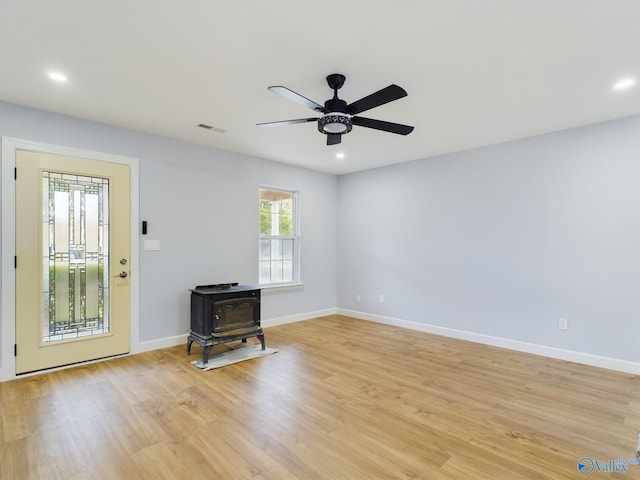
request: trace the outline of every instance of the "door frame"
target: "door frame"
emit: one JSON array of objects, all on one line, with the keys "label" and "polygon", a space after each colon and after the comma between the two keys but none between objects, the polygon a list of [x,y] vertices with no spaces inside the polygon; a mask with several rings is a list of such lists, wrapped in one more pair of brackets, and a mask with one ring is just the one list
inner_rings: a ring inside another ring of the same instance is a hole
[{"label": "door frame", "polygon": [[[2,187],[1,206],[0,265],[1,263],[0,280],[1,293],[0,300],[0,382],[17,378],[14,351],[16,328],[16,307],[15,303],[16,291],[14,260],[15,254],[16,211],[14,174],[16,163],[16,150],[23,150],[55,154],[128,165],[130,169],[130,270],[132,274],[130,278],[130,354],[140,352],[139,327],[139,237],[138,233],[139,217],[139,162],[137,158],[111,154],[3,136],[2,140],[0,180]],[[34,375],[32,373],[20,375],[20,377]]]}]

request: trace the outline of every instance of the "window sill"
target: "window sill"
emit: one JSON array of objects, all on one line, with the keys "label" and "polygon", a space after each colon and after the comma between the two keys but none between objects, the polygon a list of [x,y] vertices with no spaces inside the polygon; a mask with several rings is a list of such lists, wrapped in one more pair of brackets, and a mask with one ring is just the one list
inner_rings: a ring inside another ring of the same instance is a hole
[{"label": "window sill", "polygon": [[275,284],[259,285],[259,288],[265,291],[276,291],[287,290],[302,289],[305,285],[302,283],[289,283],[285,284]]}]

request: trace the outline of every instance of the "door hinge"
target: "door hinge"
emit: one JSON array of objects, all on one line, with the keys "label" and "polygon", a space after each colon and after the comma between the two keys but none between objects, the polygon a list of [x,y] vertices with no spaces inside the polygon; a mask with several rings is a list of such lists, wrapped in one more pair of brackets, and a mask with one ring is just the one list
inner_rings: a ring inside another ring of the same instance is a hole
[{"label": "door hinge", "polygon": [[14,268],[17,268],[17,256],[14,256]]},{"label": "door hinge", "polygon": [[17,357],[17,344],[14,344],[14,356]]},{"label": "door hinge", "polygon": [[14,180],[17,180],[17,167],[14,167]]}]

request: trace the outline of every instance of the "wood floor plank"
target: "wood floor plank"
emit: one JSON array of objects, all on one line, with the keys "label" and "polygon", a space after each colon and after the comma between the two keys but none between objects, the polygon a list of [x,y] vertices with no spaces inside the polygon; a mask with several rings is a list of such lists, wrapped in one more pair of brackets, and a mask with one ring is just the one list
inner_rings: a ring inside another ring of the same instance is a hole
[{"label": "wood floor plank", "polygon": [[[186,356],[183,345],[0,383],[0,479],[171,479],[176,478],[281,479],[541,479],[580,478],[576,463],[584,456],[599,460],[634,459],[640,419],[640,377],[461,341],[335,315],[266,329],[267,344],[279,349],[279,353],[205,372],[190,365],[200,355],[196,345],[192,356]],[[640,466],[631,464],[625,478],[640,478]],[[244,344],[217,345],[212,355]],[[620,478],[619,474],[598,472],[596,478]]]}]

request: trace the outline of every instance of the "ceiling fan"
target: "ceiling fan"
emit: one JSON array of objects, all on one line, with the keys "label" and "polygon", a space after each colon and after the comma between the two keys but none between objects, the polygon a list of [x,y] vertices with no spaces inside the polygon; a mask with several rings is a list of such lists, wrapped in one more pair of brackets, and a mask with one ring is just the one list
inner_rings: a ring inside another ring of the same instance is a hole
[{"label": "ceiling fan", "polygon": [[267,89],[293,101],[324,115],[320,117],[305,118],[273,122],[259,123],[259,127],[269,127],[317,121],[318,130],[322,133],[327,135],[327,145],[333,145],[341,143],[341,135],[349,133],[354,125],[375,129],[402,135],[407,135],[413,131],[414,127],[400,124],[356,116],[357,114],[401,98],[407,96],[407,92],[402,88],[394,84],[373,93],[348,105],[345,101],[338,98],[338,90],[343,86],[346,77],[341,74],[330,74],[326,78],[329,87],[334,90],[334,96],[325,102],[323,106],[283,86],[272,86]]}]

